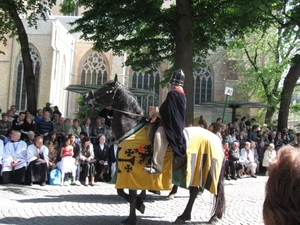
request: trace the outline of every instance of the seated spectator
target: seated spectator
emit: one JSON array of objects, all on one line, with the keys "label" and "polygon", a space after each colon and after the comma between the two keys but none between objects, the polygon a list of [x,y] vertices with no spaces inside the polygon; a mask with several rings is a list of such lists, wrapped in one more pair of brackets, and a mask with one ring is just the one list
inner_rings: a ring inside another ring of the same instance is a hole
[{"label": "seated spectator", "polygon": [[9,120],[8,122],[8,117],[7,113],[2,113],[1,118],[2,116],[2,120],[0,120],[0,135],[6,136],[7,134],[7,132],[10,128],[11,130],[12,124]]},{"label": "seated spectator", "polygon": [[245,132],[246,131],[242,130],[236,135],[236,139],[239,143],[239,146],[244,146],[244,145],[247,140],[247,136],[246,138]]},{"label": "seated spectator", "polygon": [[274,144],[276,152],[280,147],[282,147],[284,145],[281,132],[277,131],[279,132],[276,132],[275,143]]},{"label": "seated spectator", "polygon": [[64,123],[68,126],[70,127],[71,125],[71,120],[69,118],[65,118],[65,119]]},{"label": "seated spectator", "polygon": [[53,114],[52,118],[51,119],[52,123],[54,124],[58,123],[60,116],[57,114]]},{"label": "seated spectator", "polygon": [[112,112],[111,107],[106,107],[104,108],[99,112],[99,116],[102,117],[106,118],[105,119],[105,123],[110,129],[111,127],[111,121],[113,118],[113,110]]},{"label": "seated spectator", "polygon": [[73,121],[73,125],[70,126],[69,129],[68,133],[70,134],[74,134],[76,139],[76,142],[77,144],[80,138],[80,134],[81,130],[80,123],[78,119],[74,119]]},{"label": "seated spectator", "polygon": [[36,131],[38,136],[43,136],[44,140],[44,141],[48,140],[50,136],[49,135],[53,130],[53,124],[50,119],[50,115],[49,111],[45,111],[44,113],[44,117],[37,125],[37,129]]},{"label": "seated spectator", "polygon": [[289,138],[288,133],[284,133],[283,135],[282,133],[282,139],[283,145],[286,145],[290,143],[290,139]]},{"label": "seated spectator", "polygon": [[51,103],[47,102],[45,107],[43,109],[43,113],[48,112],[49,112],[50,116],[49,118],[51,118],[53,114],[53,111],[51,107],[50,108]]},{"label": "seated spectator", "polygon": [[232,128],[230,131],[229,136],[228,134],[228,139],[229,147],[231,148],[233,143],[237,141],[236,135],[235,128]]},{"label": "seated spectator", "polygon": [[55,114],[59,115],[60,118],[62,115],[62,114],[59,110],[58,106],[54,106],[53,115]]},{"label": "seated spectator", "polygon": [[116,171],[116,163],[118,148],[118,142],[114,137],[112,140],[113,144],[109,147],[108,153],[109,159],[110,177],[112,178],[114,175]]},{"label": "seated spectator", "polygon": [[3,184],[11,183],[12,182],[16,184],[21,184],[25,183],[25,173],[27,162],[27,145],[24,141],[20,140],[21,134],[19,131],[12,131],[11,136],[11,141],[10,141],[5,145],[4,150],[2,164],[2,170]]},{"label": "seated spectator", "polygon": [[[234,142],[231,149],[229,153],[229,158],[231,162],[232,162],[234,166],[233,167],[233,171],[231,173],[231,178],[234,179],[237,177],[237,178],[242,179],[242,175],[244,171],[244,167],[242,163],[243,161],[240,155],[239,146],[240,145],[236,142]],[[237,175],[237,176],[235,175],[236,173]]]},{"label": "seated spectator", "polygon": [[26,123],[25,118],[25,112],[20,112],[18,117],[13,120],[12,124],[12,128],[15,130],[16,130],[20,131],[21,129],[21,125],[25,123]]},{"label": "seated spectator", "polygon": [[264,154],[263,162],[262,166],[265,167],[266,167],[266,174],[265,174],[267,177],[268,173],[268,168],[271,163],[275,160],[276,156],[276,151],[274,149],[275,147],[273,143],[270,143],[268,147]]},{"label": "seated spectator", "polygon": [[74,134],[70,134],[69,137],[70,141],[70,145],[74,146],[73,147],[73,153],[74,151],[73,157],[75,160],[76,171],[76,175],[74,184],[78,186],[81,186],[80,179],[80,148],[79,143],[78,145],[75,141],[76,139]]},{"label": "seated spectator", "polygon": [[109,144],[111,140],[112,136],[112,132],[110,128],[111,127],[108,127],[105,123],[105,119],[106,118],[102,117],[96,120],[96,124],[93,128],[93,136],[95,136],[99,137],[99,135],[104,135],[106,138],[106,142]]},{"label": "seated spectator", "polygon": [[233,127],[238,134],[240,131],[240,122],[239,118],[235,118],[234,120]]},{"label": "seated spectator", "polygon": [[36,116],[34,118],[35,123],[38,124],[41,119],[42,121],[43,117],[43,113],[42,109],[38,109],[36,113]]},{"label": "seated spectator", "polygon": [[246,168],[246,173],[248,173],[250,172],[251,177],[252,177],[256,178],[256,174],[255,176],[257,165],[254,160],[254,156],[253,153],[250,148],[250,144],[249,142],[245,142],[245,146],[244,147],[241,151],[241,156],[243,164]]},{"label": "seated spectator", "polygon": [[262,131],[261,129],[262,133],[266,131],[268,132],[269,130],[267,126],[267,124],[263,124]]},{"label": "seated spectator", "polygon": [[89,185],[94,186],[95,176],[95,164],[96,160],[94,160],[94,151],[93,146],[90,141],[90,139],[89,137],[85,137],[82,139],[80,155],[81,165],[82,166],[85,179],[85,186],[88,186],[89,182],[89,177],[91,177],[91,181]]},{"label": "seated spectator", "polygon": [[256,174],[259,174],[260,163],[262,162],[263,155],[264,154],[260,155],[256,146],[258,145],[256,143],[252,141],[250,144],[250,148],[254,156],[254,161],[256,164],[257,165],[256,170]]},{"label": "seated spectator", "polygon": [[81,131],[79,137],[79,142],[78,139],[76,143],[81,146],[82,140],[84,137],[88,137],[87,133],[83,131]]},{"label": "seated spectator", "polygon": [[11,139],[12,135],[14,131],[13,129],[9,129],[6,136],[3,141],[4,141],[4,145],[7,145],[5,144],[11,141]]},{"label": "seated spectator", "polygon": [[58,153],[56,148],[55,150],[55,147],[53,141],[48,141],[47,146],[49,152],[48,153],[48,164],[49,172],[51,172],[51,170],[56,169],[57,157]]},{"label": "seated spectator", "polygon": [[288,135],[287,133],[289,140],[290,138],[290,142],[294,142],[295,140],[294,133],[293,135],[293,130],[292,129],[288,129]]},{"label": "seated spectator", "polygon": [[47,180],[48,168],[48,148],[44,145],[43,144],[43,137],[39,136],[35,138],[35,144],[28,146],[27,153],[27,162],[28,164],[26,173],[27,175],[27,184],[31,186],[33,185],[33,182],[38,182],[41,186],[45,186]]},{"label": "seated spectator", "polygon": [[87,117],[87,118],[84,119],[84,123],[85,124],[81,125],[81,131],[82,131],[86,132],[88,137],[91,137],[93,134],[93,127],[91,123],[91,119]]},{"label": "seated spectator", "polygon": [[299,149],[291,146],[283,146],[279,151],[276,159],[270,167],[269,170],[269,176],[268,180],[266,184],[266,193],[265,200],[263,206],[263,217],[265,225],[299,224],[300,224],[300,210],[299,206],[300,198],[299,200],[300,187],[299,182],[300,184],[300,154]]},{"label": "seated spectator", "polygon": [[251,130],[248,134],[248,142],[255,141],[253,142],[259,143],[260,141],[260,139],[258,135],[259,125],[255,125],[257,124],[253,125]]},{"label": "seated spectator", "polygon": [[276,135],[277,134],[275,131],[271,131],[268,137],[269,141],[268,145],[269,144],[272,143],[275,145]]},{"label": "seated spectator", "polygon": [[76,168],[75,163],[75,159],[72,157],[74,153],[73,151],[73,147],[74,146],[70,145],[70,139],[66,137],[62,143],[62,145],[60,151],[60,155],[61,161],[57,163],[57,166],[60,171],[61,171],[62,175],[61,187],[63,185],[67,186],[69,184],[68,181],[66,181],[64,180],[66,172],[67,173],[72,173],[73,180],[73,184],[75,184]]},{"label": "seated spectator", "polygon": [[32,145],[30,144],[35,144],[35,133],[32,131],[28,131],[27,134],[27,139],[26,137],[24,141],[26,142],[27,146]]},{"label": "seated spectator", "polygon": [[25,120],[27,121],[20,126],[21,138],[23,140],[25,140],[27,136],[27,134],[29,131],[33,131],[35,134],[36,130],[36,125],[34,121],[34,117],[31,114],[27,116]]},{"label": "seated spectator", "polygon": [[[225,162],[225,174],[226,180],[231,180],[231,178],[235,180],[237,180],[236,176],[235,175],[235,171],[234,164],[230,161],[229,157],[230,159],[229,147],[229,143],[227,141],[223,141],[223,149],[225,156],[226,161]],[[230,173],[231,171],[231,175],[230,177]],[[229,170],[230,167],[230,172]]]},{"label": "seated spectator", "polygon": [[66,136],[68,136],[69,129],[69,125],[64,123],[65,122],[65,118],[64,117],[60,117],[57,123],[55,123],[53,127],[53,131],[56,132],[57,136],[58,143],[61,144],[62,140],[64,140]]},{"label": "seated spectator", "polygon": [[97,176],[98,180],[103,181],[104,179],[104,175],[109,173],[109,167],[108,163],[109,159],[108,152],[109,146],[105,143],[106,141],[106,139],[104,135],[101,135],[99,138],[99,144],[95,144],[94,151],[96,160],[97,160],[96,164],[96,168]]},{"label": "seated spectator", "polygon": [[228,141],[227,126],[226,124],[222,124],[221,127],[220,133],[223,141]]},{"label": "seated spectator", "polygon": [[55,131],[51,131],[49,135],[49,138],[46,142],[46,146],[48,142],[51,141],[52,141],[55,149],[59,149],[59,145],[57,139],[57,135]]},{"label": "seated spectator", "polygon": [[264,131],[262,134],[260,143],[263,142],[264,142],[266,147],[268,146],[270,142],[269,137],[269,132],[268,131]]},{"label": "seated spectator", "polygon": [[247,119],[244,115],[244,117],[242,117],[239,125],[240,127],[240,131],[242,131],[247,132],[247,128],[246,123]]},{"label": "seated spectator", "polygon": [[8,118],[8,122],[9,121],[12,123],[15,118],[17,118],[16,114],[15,116],[15,111],[10,109],[10,110],[7,111]]}]

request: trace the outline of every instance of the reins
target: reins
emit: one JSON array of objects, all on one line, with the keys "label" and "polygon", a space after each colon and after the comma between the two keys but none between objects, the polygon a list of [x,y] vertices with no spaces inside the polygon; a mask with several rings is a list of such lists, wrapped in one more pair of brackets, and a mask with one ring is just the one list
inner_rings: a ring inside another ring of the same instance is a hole
[{"label": "reins", "polygon": [[[144,118],[148,118],[148,117],[141,114],[138,114],[122,110],[114,108],[111,106],[109,106],[111,109],[112,110],[125,114],[132,116]],[[119,85],[121,85],[117,82],[116,81],[116,85],[113,90],[109,91],[106,92],[109,93],[113,92],[112,103],[115,97],[116,93],[116,92],[118,88]],[[104,107],[109,107],[100,103],[96,103]],[[94,104],[94,99],[93,102]]]}]

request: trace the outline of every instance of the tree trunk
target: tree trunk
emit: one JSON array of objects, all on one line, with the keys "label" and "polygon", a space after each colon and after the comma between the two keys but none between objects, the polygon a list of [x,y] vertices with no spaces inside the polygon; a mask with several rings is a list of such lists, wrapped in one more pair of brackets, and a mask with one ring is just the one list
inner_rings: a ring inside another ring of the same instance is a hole
[{"label": "tree trunk", "polygon": [[27,94],[27,109],[33,114],[36,112],[37,108],[37,102],[35,92],[35,77],[33,71],[32,60],[30,55],[28,37],[26,31],[22,22],[16,9],[16,4],[15,6],[13,2],[11,5],[11,10],[9,10],[10,15],[14,22],[16,26],[21,48],[21,52],[24,70],[24,74],[26,90]]},{"label": "tree trunk", "polygon": [[275,112],[275,105],[274,107],[273,105],[269,107],[266,112],[265,121],[266,124],[271,124],[272,122],[272,118]]},{"label": "tree trunk", "polygon": [[175,69],[182,69],[185,75],[185,81],[184,88],[186,95],[187,99],[186,118],[186,125],[192,124],[194,115],[194,96],[193,61],[193,46],[190,39],[193,34],[193,30],[192,7],[191,9],[192,2],[189,0],[176,0],[177,16],[175,36],[175,45],[176,43],[175,52]]},{"label": "tree trunk", "polygon": [[300,76],[300,60],[298,60],[298,62],[290,67],[289,71],[286,77],[285,76],[280,102],[280,106],[278,118],[278,131],[282,131],[283,127],[287,127],[287,123],[289,114],[289,110],[290,106],[291,98],[294,88]]}]

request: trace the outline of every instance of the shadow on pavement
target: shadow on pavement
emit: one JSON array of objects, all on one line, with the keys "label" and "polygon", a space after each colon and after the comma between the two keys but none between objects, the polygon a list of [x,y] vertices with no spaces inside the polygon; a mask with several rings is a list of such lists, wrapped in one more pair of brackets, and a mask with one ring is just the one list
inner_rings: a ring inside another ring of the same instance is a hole
[{"label": "shadow on pavement", "polygon": [[111,201],[116,202],[120,201],[120,202],[124,201],[125,204],[125,202],[122,198],[117,195],[111,195],[91,194],[74,194],[70,195],[43,195],[43,198],[36,198],[32,197],[29,199],[22,199],[18,200],[18,199],[15,200],[21,203],[49,203],[53,202],[57,203],[62,202],[75,202],[82,203],[86,202],[93,203],[111,204]]},{"label": "shadow on pavement", "polygon": [[[80,225],[84,224],[93,225],[119,225],[121,221],[125,220],[128,217],[120,216],[106,216],[108,215],[102,216],[101,215],[95,216],[87,216],[81,215],[83,216],[41,216],[32,218],[12,217],[0,218],[0,224],[21,225],[34,225],[38,224],[47,225]],[[137,216],[137,225],[150,225],[159,223],[160,224],[172,224],[172,222],[164,221],[163,222],[162,218],[146,216],[141,217]],[[101,214],[101,212],[98,213]]]}]

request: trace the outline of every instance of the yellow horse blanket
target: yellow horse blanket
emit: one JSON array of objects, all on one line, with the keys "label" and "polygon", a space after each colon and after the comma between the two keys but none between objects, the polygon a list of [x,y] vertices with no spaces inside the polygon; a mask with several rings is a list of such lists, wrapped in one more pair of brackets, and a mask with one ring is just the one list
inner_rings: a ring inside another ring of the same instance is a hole
[{"label": "yellow horse blanket", "polygon": [[[172,186],[172,170],[173,154],[171,148],[167,151],[164,157],[164,163],[162,173],[159,175],[149,174],[144,171],[143,168],[151,165],[151,160],[153,152],[153,148],[152,144],[148,138],[149,133],[151,129],[151,125],[139,125],[131,135],[120,142],[118,154],[118,168],[116,182],[116,188],[126,189],[153,190],[170,190]],[[191,127],[185,128],[185,132],[187,140],[187,166],[173,173],[173,183],[185,188],[192,186],[197,187],[201,186],[208,190],[213,194],[217,194],[217,186],[224,156],[220,139],[214,134],[209,131],[199,127]]]}]

